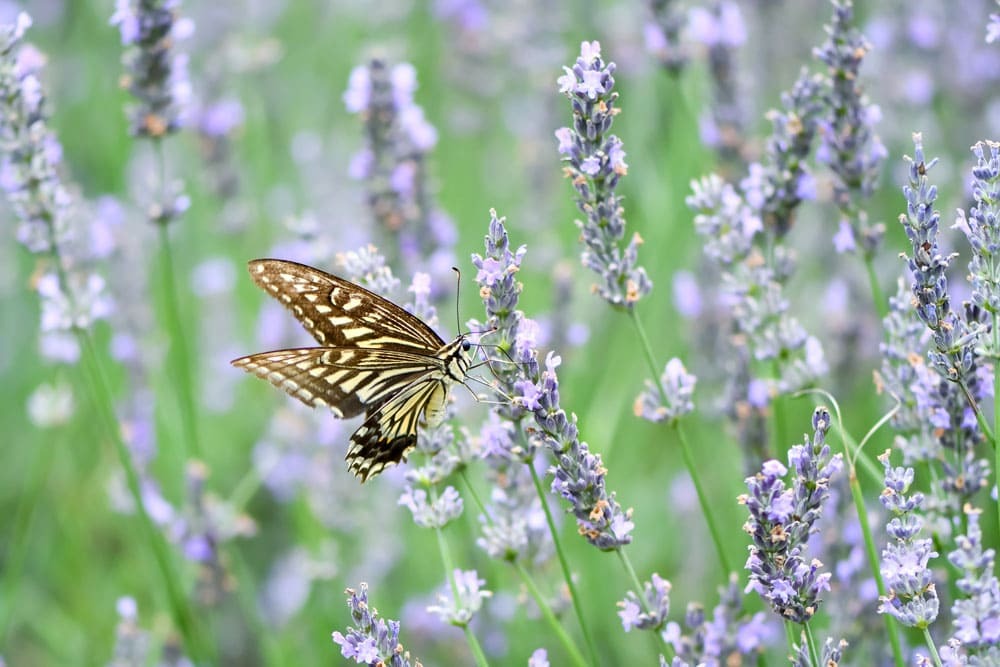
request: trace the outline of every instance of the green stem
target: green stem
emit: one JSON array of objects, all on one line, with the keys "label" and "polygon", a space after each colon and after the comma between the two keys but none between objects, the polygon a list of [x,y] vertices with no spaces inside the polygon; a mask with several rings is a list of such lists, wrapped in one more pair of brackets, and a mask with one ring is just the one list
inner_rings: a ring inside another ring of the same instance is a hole
[{"label": "green stem", "polygon": [[814,666],[817,667],[821,667],[820,659],[818,649],[812,632],[811,625],[807,619],[802,624],[811,659]]},{"label": "green stem", "polygon": [[205,640],[201,624],[197,622],[188,600],[182,591],[183,587],[175,571],[171,554],[162,534],[156,528],[146,509],[142,496],[139,474],[135,468],[130,454],[121,436],[120,429],[113,407],[113,399],[109,383],[97,358],[96,350],[87,332],[77,328],[76,333],[83,350],[83,364],[99,415],[115,448],[126,477],[126,483],[136,508],[144,538],[149,544],[164,582],[175,624],[183,637],[185,645],[195,662],[214,662],[211,644]]},{"label": "green stem", "polygon": [[[887,591],[881,573],[878,553],[869,523],[861,487],[857,477],[855,467],[849,466],[849,480],[850,488],[863,536],[869,567],[876,583],[877,589],[880,597],[886,597]],[[895,620],[887,614],[882,614],[892,650],[895,667],[904,667],[905,663],[899,633],[899,629]]]},{"label": "green stem", "polygon": [[527,466],[530,472],[546,518],[555,549],[571,599],[591,660],[591,665],[601,665],[591,634],[585,620],[581,602],[558,533],[546,496],[542,483],[534,466],[528,462]]},{"label": "green stem", "polygon": [[191,365],[188,347],[181,316],[175,278],[173,255],[168,230],[166,224],[160,224],[159,229],[161,256],[161,266],[164,295],[164,316],[175,357],[171,366],[174,372],[175,389],[177,393],[185,442],[182,450],[186,458],[200,458],[200,445],[198,437],[196,401],[194,395],[195,389],[191,373]]},{"label": "green stem", "polygon": [[[525,586],[535,601],[540,611],[566,650],[573,662],[580,667],[586,666],[587,662],[579,650],[557,618],[522,562],[515,557],[506,561],[516,570]],[[463,468],[459,473],[480,512],[492,526],[494,522],[485,505],[468,478],[467,469]]]},{"label": "green stem", "polygon": [[[443,528],[435,525],[435,532],[443,565],[444,565],[446,577],[452,592],[453,599],[457,607],[460,601],[458,586],[455,577],[455,571],[449,548],[443,534]],[[488,667],[488,662],[480,644],[466,622],[462,628],[476,663],[480,667]]]},{"label": "green stem", "polygon": [[[702,511],[713,539],[720,564],[726,577],[732,570],[729,565],[708,497],[703,485],[690,447],[678,422],[674,420],[673,424],[680,440],[683,459],[688,473],[692,480],[697,492]],[[651,346],[643,325],[634,309],[630,309],[629,314],[641,342],[646,361],[653,379],[662,398],[666,400],[667,394],[661,380],[661,373],[658,369]]]},{"label": "green stem", "polygon": [[958,384],[969,405],[972,409],[976,417],[977,423],[996,452],[997,448],[998,450],[993,430],[990,427],[981,408],[969,390],[964,381],[959,381]]},{"label": "green stem", "polygon": [[888,314],[888,304],[879,284],[872,257],[864,255],[864,262],[874,305],[880,321],[885,319]]},{"label": "green stem", "polygon": [[[726,555],[720,531],[713,514],[709,511],[710,500],[698,476],[692,474],[692,479],[713,541],[722,570],[728,576],[733,570]],[[689,471],[695,469],[694,457],[690,445],[678,419],[674,421],[673,425],[680,441],[682,454],[686,465]]]},{"label": "green stem", "polygon": [[936,667],[943,667],[940,657],[933,639],[930,634],[929,630],[925,626],[922,630],[925,642],[931,654],[931,656]]},{"label": "green stem", "polygon": [[785,620],[783,625],[784,625],[786,637],[786,642],[790,656],[794,656],[797,652],[795,646],[797,641],[801,641],[801,638],[795,637],[795,628],[798,627],[789,620]]},{"label": "green stem", "polygon": [[[772,439],[774,443],[786,443],[786,424],[783,396],[774,396],[770,403],[773,416],[774,425],[773,427],[774,431]],[[775,379],[782,377],[779,361],[775,359],[772,366],[772,372]],[[779,453],[776,445],[771,454],[783,459],[784,446]]]},{"label": "green stem", "polygon": [[538,588],[530,574],[519,560],[511,560],[511,564],[519,574],[523,583],[531,595],[543,616],[566,650],[572,662],[579,667],[583,667],[588,664],[586,660],[557,618],[546,600]]}]

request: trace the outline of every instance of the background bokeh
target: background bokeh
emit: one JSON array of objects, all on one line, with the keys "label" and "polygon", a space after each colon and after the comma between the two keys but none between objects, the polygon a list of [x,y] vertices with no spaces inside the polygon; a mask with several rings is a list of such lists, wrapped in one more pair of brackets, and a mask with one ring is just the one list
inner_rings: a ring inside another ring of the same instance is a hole
[{"label": "background bokeh", "polygon": [[[628,320],[590,293],[591,275],[580,264],[573,190],[563,177],[553,132],[570,121],[570,108],[554,82],[585,40],[599,39],[605,60],[616,62],[620,108],[613,130],[624,142],[629,169],[620,186],[629,228],[645,239],[639,255],[655,286],[638,308],[660,361],[678,355],[701,380],[687,427],[734,563],[744,559],[742,456],[718,411],[725,370],[713,367],[711,334],[678,312],[675,276],[703,269],[686,197],[691,180],[716,169],[737,182],[771,128],[765,116],[804,67],[820,70],[810,50],[822,42],[831,8],[818,0],[737,1],[743,36],[688,27],[683,40],[692,62],[676,76],[667,72],[643,44],[649,10],[642,1],[484,2],[190,0],[178,8],[195,32],[177,47],[188,54],[192,95],[187,129],[163,140],[166,173],[183,182],[191,206],[169,229],[184,329],[189,339],[208,496],[242,503],[223,523],[242,533],[224,543],[229,592],[201,612],[224,664],[340,664],[330,633],[349,624],[343,589],[368,581],[373,605],[386,617],[401,619],[404,646],[427,665],[470,663],[462,634],[423,613],[443,580],[434,538],[397,505],[400,475],[393,472],[360,487],[343,469],[342,454],[352,427],[308,410],[228,364],[231,358],[263,349],[296,325],[246,278],[245,261],[260,256],[294,256],[333,270],[335,256],[375,238],[363,184],[348,175],[352,156],[363,146],[362,123],[341,100],[352,69],[375,56],[413,63],[420,83],[414,97],[439,136],[427,160],[436,205],[455,223],[454,260],[466,275],[457,304],[463,320],[483,317],[468,255],[481,251],[491,208],[506,217],[513,245],[527,244],[521,305],[560,345],[562,406],[578,416],[582,437],[603,456],[618,501],[636,511],[631,559],[644,579],[654,570],[672,581],[675,620],[693,599],[713,606],[722,577],[671,431],[635,418],[631,405],[648,375]],[[154,565],[123,493],[119,467],[72,364],[53,363],[40,351],[38,299],[32,288],[40,261],[15,242],[15,222],[4,208],[0,247],[0,434],[0,653],[8,665],[107,664],[115,647],[119,597],[131,596],[154,647],[176,640]],[[156,162],[148,144],[129,137],[118,31],[109,24],[111,1],[0,2],[0,20],[10,23],[22,8],[35,19],[27,38],[47,56],[44,78],[68,181],[113,248],[104,265],[117,315],[95,328],[130,442],[155,443],[161,452],[182,438],[162,319],[163,289],[156,230],[145,218]],[[967,0],[914,2],[858,2],[857,21],[874,48],[862,69],[864,87],[883,113],[877,129],[888,151],[880,186],[865,206],[871,220],[886,222],[889,236],[875,269],[887,294],[904,268],[905,237],[895,219],[906,209],[900,190],[913,131],[922,131],[928,153],[943,158],[934,173],[947,225],[956,206],[966,206],[970,144],[999,135],[1000,46],[983,40],[992,2]],[[838,220],[819,171],[819,198],[804,205],[788,243],[800,253],[800,274],[788,288],[793,311],[825,345],[833,370],[828,384],[858,436],[890,407],[871,384],[881,334],[861,263],[832,247]],[[522,600],[518,578],[475,546],[479,526],[472,504],[447,533],[463,569],[476,568],[495,594],[474,626],[494,664],[525,664],[532,650],[546,645],[552,664],[563,664],[559,649]],[[605,664],[653,664],[658,647],[640,632],[623,633],[614,605],[630,586],[613,556],[592,549],[563,521],[565,542]],[[731,38],[741,156],[725,156],[713,146],[707,122],[713,102],[707,47]],[[28,409],[42,384],[66,387],[75,409],[51,425]],[[810,430],[811,401],[786,399],[786,430],[773,445],[780,452]],[[150,464],[164,497],[182,514],[186,485],[160,457]],[[438,281],[442,335],[454,334],[454,283]],[[137,377],[112,358],[115,345],[134,345],[146,371]],[[487,407],[465,404],[459,421],[475,436]],[[236,114],[222,135],[205,130],[211,113]],[[883,433],[869,447],[882,452],[892,437]],[[259,469],[286,475],[255,482]],[[784,655],[780,630],[771,659]],[[554,568],[538,577],[558,586]]]}]

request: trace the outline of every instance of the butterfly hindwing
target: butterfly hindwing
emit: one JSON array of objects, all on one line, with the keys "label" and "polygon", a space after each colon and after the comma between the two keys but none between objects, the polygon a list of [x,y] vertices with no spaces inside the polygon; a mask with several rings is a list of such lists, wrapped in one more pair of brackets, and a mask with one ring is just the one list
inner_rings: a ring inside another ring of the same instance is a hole
[{"label": "butterfly hindwing", "polygon": [[249,262],[250,274],[256,284],[279,300],[321,345],[346,347],[386,348],[422,351],[427,354],[444,346],[444,341],[429,327],[417,317],[389,301],[353,283],[311,267],[293,262],[273,259],[260,259]]},{"label": "butterfly hindwing", "polygon": [[426,414],[436,398],[443,400],[447,385],[441,380],[427,378],[412,384],[374,411],[370,412],[366,420],[351,437],[351,444],[346,457],[350,471],[360,478],[362,482],[379,473],[386,467],[405,459],[406,455],[417,443],[417,426],[426,422]]}]

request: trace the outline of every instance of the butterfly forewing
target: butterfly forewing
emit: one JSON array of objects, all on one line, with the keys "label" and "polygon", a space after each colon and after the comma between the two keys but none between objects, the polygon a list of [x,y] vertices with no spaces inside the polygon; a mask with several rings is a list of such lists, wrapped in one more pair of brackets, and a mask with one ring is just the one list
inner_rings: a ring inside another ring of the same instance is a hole
[{"label": "butterfly forewing", "polygon": [[250,261],[249,268],[253,280],[283,303],[319,343],[328,346],[415,350],[429,355],[446,344],[430,327],[404,309],[356,284],[308,266],[283,260],[263,259]]},{"label": "butterfly forewing", "polygon": [[420,319],[381,297],[350,282],[307,266],[281,260],[268,259],[250,261],[249,268],[255,282],[282,302],[323,347],[291,349],[254,354],[234,360],[233,364],[257,375],[311,406],[328,406],[337,417],[349,418],[364,413],[367,419],[352,436],[347,458],[349,469],[363,481],[405,458],[406,453],[416,445],[418,425],[438,422],[443,418],[449,385],[463,380],[470,364],[466,356],[468,345],[461,336],[447,344]]}]

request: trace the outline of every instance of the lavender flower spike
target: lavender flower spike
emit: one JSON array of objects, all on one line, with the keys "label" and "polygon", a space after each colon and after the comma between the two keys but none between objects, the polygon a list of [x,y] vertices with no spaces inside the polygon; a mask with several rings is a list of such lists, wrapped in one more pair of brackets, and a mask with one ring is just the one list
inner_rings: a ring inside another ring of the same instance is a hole
[{"label": "lavender flower spike", "polygon": [[670,582],[653,573],[650,581],[644,583],[643,597],[651,612],[642,611],[644,606],[634,591],[628,591],[624,600],[617,602],[620,609],[618,613],[626,633],[633,628],[658,630],[662,629],[666,621],[670,606],[670,600],[669,595],[671,588]]},{"label": "lavender flower spike", "polygon": [[[978,161],[972,170],[973,179],[972,190],[974,205],[967,213],[959,208],[955,226],[966,235],[972,248],[972,258],[969,264],[969,273],[972,285],[972,299],[973,303],[993,314],[1000,313],[1000,278],[997,274],[995,266],[1000,249],[1000,142],[986,141],[975,144],[971,149]],[[981,343],[992,348],[992,342],[985,336]]]},{"label": "lavender flower spike", "polygon": [[931,570],[927,566],[929,559],[936,557],[931,540],[916,538],[923,525],[923,519],[917,512],[921,506],[924,498],[922,493],[907,494],[914,477],[913,468],[891,467],[888,450],[878,457],[885,469],[885,489],[880,497],[882,503],[892,516],[886,528],[891,540],[882,553],[881,571],[889,594],[880,598],[879,613],[889,614],[908,627],[926,628],[937,618],[939,605]]},{"label": "lavender flower spike", "polygon": [[[399,641],[400,623],[396,621],[379,618],[377,610],[368,606],[367,583],[361,583],[359,593],[350,588],[345,591],[348,596],[348,602],[355,627],[348,628],[346,636],[336,630],[332,635],[333,641],[340,646],[343,657],[352,659],[358,664],[382,664],[388,667],[411,667],[410,656]],[[420,667],[420,662],[414,659],[412,667]]]},{"label": "lavender flower spike", "polygon": [[909,183],[903,189],[907,202],[907,214],[899,217],[913,248],[913,256],[906,258],[913,277],[912,289],[918,316],[932,332],[935,348],[928,353],[930,365],[946,379],[959,383],[971,391],[977,381],[977,363],[975,344],[979,329],[978,322],[968,323],[952,310],[948,290],[946,272],[955,255],[943,256],[939,253],[938,234],[940,214],[932,208],[937,196],[937,188],[930,184],[927,175],[938,159],[925,163],[921,135],[915,132],[913,139],[915,146],[914,158],[905,158],[909,164]]},{"label": "lavender flower spike", "polygon": [[625,235],[625,221],[620,199],[614,192],[619,180],[628,171],[621,139],[608,133],[619,110],[614,106],[619,94],[613,92],[615,63],[605,64],[600,55],[600,44],[596,42],[582,42],[580,55],[572,68],[564,67],[565,74],[558,79],[559,88],[571,101],[573,112],[573,127],[562,127],[554,133],[559,142],[558,150],[566,164],[564,171],[578,194],[577,205],[587,218],[577,222],[586,249],[581,254],[582,263],[602,278],[593,289],[614,306],[631,309],[637,301],[651,290],[652,284],[643,268],[637,265],[637,254],[641,239],[636,233],[624,249],[618,245]]},{"label": "lavender flower spike", "polygon": [[964,509],[968,523],[967,533],[956,538],[956,549],[947,556],[951,564],[960,571],[962,575],[955,584],[964,596],[956,599],[952,606],[953,623],[955,627],[955,638],[966,650],[977,652],[989,649],[1000,650],[1000,586],[994,572],[995,550],[984,548],[982,532],[979,523],[980,510],[967,505]]},{"label": "lavender flower spike", "polygon": [[442,621],[456,626],[463,627],[467,626],[475,614],[481,608],[483,600],[492,596],[492,592],[481,587],[486,581],[480,579],[476,571],[462,571],[457,569],[452,573],[454,585],[449,585],[447,594],[438,594],[439,605],[428,606],[427,611],[439,616]]},{"label": "lavender flower spike", "polygon": [[634,413],[638,416],[653,422],[672,421],[694,410],[694,404],[691,399],[697,378],[688,372],[679,358],[673,358],[667,363],[660,382],[667,395],[662,397],[658,387],[650,380],[646,380],[646,388],[636,399],[634,405]]},{"label": "lavender flower spike", "polygon": [[748,508],[750,516],[743,529],[752,537],[746,568],[750,572],[747,590],[756,590],[783,619],[798,623],[807,622],[817,611],[820,593],[830,588],[831,573],[821,572],[822,563],[815,559],[807,560],[808,539],[822,511],[822,503],[828,497],[830,480],[842,467],[841,454],[831,456],[830,446],[825,443],[825,435],[830,426],[830,413],[824,408],[817,408],[813,416],[814,438],[791,448],[788,454],[790,467],[794,470],[792,488],[788,488],[783,480],[788,471],[780,462],[773,460],[765,462],[760,473],[745,480],[750,492],[739,497],[739,502]]},{"label": "lavender flower spike", "polygon": [[182,127],[192,93],[191,85],[187,74],[187,55],[176,53],[175,44],[193,33],[193,23],[188,19],[179,19],[177,15],[178,0],[118,0],[110,23],[119,27],[122,42],[127,48],[123,57],[126,72],[121,85],[138,100],[128,110],[131,133],[135,136],[160,137],[175,132]]}]

